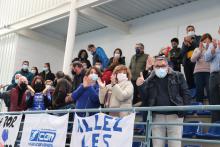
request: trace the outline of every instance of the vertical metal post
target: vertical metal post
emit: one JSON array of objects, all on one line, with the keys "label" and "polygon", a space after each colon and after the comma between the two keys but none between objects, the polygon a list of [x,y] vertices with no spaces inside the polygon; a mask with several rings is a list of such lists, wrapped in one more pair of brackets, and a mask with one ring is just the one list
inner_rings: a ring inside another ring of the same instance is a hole
[{"label": "vertical metal post", "polygon": [[146,125],[146,134],[145,143],[145,147],[150,147],[151,143],[151,139],[149,138],[151,135],[151,124],[149,123],[152,123],[152,113],[149,109],[148,111]]}]

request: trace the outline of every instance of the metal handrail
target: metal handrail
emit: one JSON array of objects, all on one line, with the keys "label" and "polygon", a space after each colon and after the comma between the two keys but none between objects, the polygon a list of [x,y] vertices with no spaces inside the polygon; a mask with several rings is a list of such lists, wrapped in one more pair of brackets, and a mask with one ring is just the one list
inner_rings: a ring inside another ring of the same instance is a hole
[{"label": "metal handrail", "polygon": [[146,107],[142,107],[124,108],[108,108],[84,109],[72,109],[56,110],[52,110],[34,111],[29,111],[11,112],[0,112],[0,115],[4,115],[9,114],[7,115],[14,114],[31,114],[48,113],[66,113],[83,112],[120,112],[125,111],[134,112],[138,112],[145,111],[145,112],[149,111],[154,112],[165,111],[169,112],[176,111],[184,111],[201,110],[220,110],[220,105],[200,105],[194,106],[191,105],[187,106],[164,106]]},{"label": "metal handrail", "polygon": [[[145,136],[141,135],[134,135],[134,138],[138,138],[144,141],[144,145],[147,147],[150,147],[151,138],[152,139],[171,140],[182,141],[213,144],[220,144],[220,140],[197,139],[193,138],[194,139],[186,138],[182,138],[162,137],[153,137],[151,134],[152,126],[157,125],[166,125],[191,126],[206,126],[208,127],[213,126],[220,127],[220,124],[216,123],[201,123],[203,122],[197,123],[171,123],[173,122],[165,123],[162,122],[156,123],[151,120],[154,112],[168,111],[166,112],[179,111],[193,111],[191,110],[200,111],[207,110],[211,111],[216,110],[220,110],[220,105],[196,105],[198,106],[192,105],[194,106],[191,105],[187,106],[165,106],[145,107],[124,108],[108,108],[88,109],[75,109],[55,110],[34,111],[9,112],[0,112],[0,115],[5,115],[26,114],[36,114],[43,113],[56,114],[63,113],[61,114],[69,113],[73,113],[82,112],[86,113],[93,112],[119,112],[123,111],[130,112],[144,112],[148,114],[147,117],[147,121],[145,122],[135,122],[135,124],[139,124],[144,125],[146,129]],[[68,124],[73,124],[73,121],[69,121]],[[68,132],[67,135],[71,135],[71,132]],[[15,142],[20,143],[20,139]],[[21,131],[20,129],[19,134],[22,133],[22,129]],[[70,145],[67,142],[66,145]],[[25,122],[21,122],[22,124]]]}]

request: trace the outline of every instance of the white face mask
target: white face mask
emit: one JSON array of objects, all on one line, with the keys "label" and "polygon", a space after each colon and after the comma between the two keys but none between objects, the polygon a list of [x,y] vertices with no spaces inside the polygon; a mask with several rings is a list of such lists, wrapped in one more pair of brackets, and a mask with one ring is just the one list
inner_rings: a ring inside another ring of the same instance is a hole
[{"label": "white face mask", "polygon": [[203,42],[203,48],[206,48],[207,50],[207,43]]},{"label": "white face mask", "polygon": [[19,80],[20,79],[15,79],[15,83],[18,84]]},{"label": "white face mask", "polygon": [[155,69],[155,73],[158,78],[165,78],[167,74],[167,69],[165,68],[158,68],[160,69]]},{"label": "white face mask", "polygon": [[120,58],[120,54],[116,53],[114,55],[115,58]]},{"label": "white face mask", "polygon": [[128,80],[127,76],[128,75],[123,73],[119,73],[118,72],[117,77],[119,83],[123,81],[127,81]]},{"label": "white face mask", "polygon": [[32,75],[33,74],[36,74],[36,70],[31,70]]},{"label": "white face mask", "polygon": [[195,36],[195,32],[193,31],[191,31],[187,33],[187,36]]},{"label": "white face mask", "polygon": [[101,69],[101,65],[96,65],[94,66],[100,70]]},{"label": "white face mask", "polygon": [[22,64],[22,69],[24,70],[28,70],[29,66],[24,64],[23,66]]}]

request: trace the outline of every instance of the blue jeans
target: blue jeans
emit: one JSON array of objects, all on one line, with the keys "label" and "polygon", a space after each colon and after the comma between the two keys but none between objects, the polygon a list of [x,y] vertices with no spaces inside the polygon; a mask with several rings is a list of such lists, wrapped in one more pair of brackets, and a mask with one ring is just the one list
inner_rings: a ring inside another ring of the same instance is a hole
[{"label": "blue jeans", "polygon": [[198,102],[202,102],[205,97],[204,90],[206,90],[208,99],[209,97],[209,81],[210,73],[208,72],[197,72],[199,73],[195,73],[194,76],[195,83],[196,87],[196,101]]}]

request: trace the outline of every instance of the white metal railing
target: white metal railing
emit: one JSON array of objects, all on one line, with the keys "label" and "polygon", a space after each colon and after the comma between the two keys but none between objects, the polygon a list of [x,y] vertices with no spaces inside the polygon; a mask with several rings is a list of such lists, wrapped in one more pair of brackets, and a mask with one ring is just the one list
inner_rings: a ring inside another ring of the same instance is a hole
[{"label": "white metal railing", "polygon": [[[145,147],[150,147],[151,143],[151,139],[170,140],[174,140],[192,142],[200,143],[215,144],[220,144],[220,140],[216,139],[210,139],[212,140],[207,139],[193,138],[181,138],[161,137],[153,137],[151,134],[153,124],[154,125],[168,125],[193,126],[191,125],[198,126],[212,126],[219,127],[220,125],[219,123],[199,123],[201,124],[195,123],[166,123],[164,122],[156,123],[152,121],[152,114],[155,112],[168,111],[166,112],[178,111],[185,112],[183,111],[202,110],[208,110],[213,111],[220,110],[220,105],[200,105],[196,106],[168,106],[148,107],[144,107],[124,108],[115,108],[101,109],[103,108],[95,109],[72,109],[56,110],[36,111],[31,111],[11,112],[0,112],[0,115],[4,115],[33,114],[46,113],[53,114],[58,115],[56,114],[61,114],[81,112],[87,113],[92,112],[121,112],[125,111],[134,112],[147,112],[147,118],[145,122],[135,122],[135,124],[140,124],[145,125],[146,130],[145,131],[142,135],[134,136],[134,140],[138,139],[142,140]],[[22,127],[20,127],[19,135],[18,135],[16,143],[19,145],[22,132]],[[71,131],[68,131],[67,135],[71,140]],[[73,120],[69,120],[69,122],[68,122],[70,126],[73,124]],[[69,142],[66,142],[66,146],[69,146]],[[23,127],[24,122],[23,120],[21,123]]]}]

